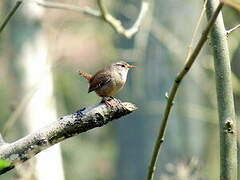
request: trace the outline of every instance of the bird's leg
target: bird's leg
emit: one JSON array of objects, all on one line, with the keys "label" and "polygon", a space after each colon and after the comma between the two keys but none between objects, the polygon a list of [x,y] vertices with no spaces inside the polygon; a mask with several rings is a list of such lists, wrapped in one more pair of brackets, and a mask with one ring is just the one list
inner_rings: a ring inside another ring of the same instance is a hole
[{"label": "bird's leg", "polygon": [[112,96],[108,97],[110,102],[112,100],[118,103],[122,103],[123,102],[119,99]]},{"label": "bird's leg", "polygon": [[107,105],[105,106],[112,107],[113,107],[112,103],[110,102],[112,99],[112,97],[103,97],[101,103],[105,103]]},{"label": "bird's leg", "polygon": [[119,99],[114,97],[110,97],[113,98],[111,99],[118,103],[122,103],[123,102]]},{"label": "bird's leg", "polygon": [[101,103],[105,103],[107,106],[112,107],[113,107],[113,104],[110,102],[113,101],[116,103],[122,103],[122,101],[121,100],[111,96],[109,97],[103,97],[102,101],[101,102]]}]

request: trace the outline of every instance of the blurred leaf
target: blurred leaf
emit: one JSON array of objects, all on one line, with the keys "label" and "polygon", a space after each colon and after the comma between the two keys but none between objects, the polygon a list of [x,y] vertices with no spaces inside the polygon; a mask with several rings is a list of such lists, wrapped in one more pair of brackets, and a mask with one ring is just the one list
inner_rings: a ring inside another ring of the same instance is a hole
[{"label": "blurred leaf", "polygon": [[2,159],[0,159],[0,171],[2,169],[10,166],[10,162]]},{"label": "blurred leaf", "polygon": [[227,5],[240,11],[240,1],[238,0],[222,0],[223,3]]}]

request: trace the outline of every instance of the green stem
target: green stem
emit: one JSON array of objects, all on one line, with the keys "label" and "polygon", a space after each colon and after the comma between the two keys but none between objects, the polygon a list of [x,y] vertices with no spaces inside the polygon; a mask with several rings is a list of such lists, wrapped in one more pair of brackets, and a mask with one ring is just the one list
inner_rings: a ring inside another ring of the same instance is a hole
[{"label": "green stem", "polygon": [[[218,105],[219,124],[220,138],[220,180],[237,180],[237,134],[235,114],[234,106],[232,85],[231,78],[231,72],[228,45],[226,37],[226,33],[224,25],[223,20],[222,14],[220,14],[216,21],[216,22],[211,33],[211,45],[213,50],[215,73],[216,71],[216,86]],[[208,0],[207,7],[207,18],[209,19],[212,15],[216,8],[219,1],[217,0]]]}]

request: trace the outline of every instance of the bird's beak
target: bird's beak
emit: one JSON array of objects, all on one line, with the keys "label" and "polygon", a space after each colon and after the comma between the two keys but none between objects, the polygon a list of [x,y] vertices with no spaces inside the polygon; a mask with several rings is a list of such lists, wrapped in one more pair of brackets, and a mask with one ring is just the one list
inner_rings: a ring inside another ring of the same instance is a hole
[{"label": "bird's beak", "polygon": [[127,67],[131,69],[132,68],[136,68],[136,66],[132,66],[130,65]]}]

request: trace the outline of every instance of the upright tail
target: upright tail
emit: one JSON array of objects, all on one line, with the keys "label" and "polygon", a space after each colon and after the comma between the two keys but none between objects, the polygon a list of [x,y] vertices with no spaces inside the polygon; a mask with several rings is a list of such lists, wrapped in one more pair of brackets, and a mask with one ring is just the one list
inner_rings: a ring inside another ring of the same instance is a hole
[{"label": "upright tail", "polygon": [[92,75],[85,72],[79,71],[78,74],[82,76],[87,80],[90,81],[92,79]]}]

